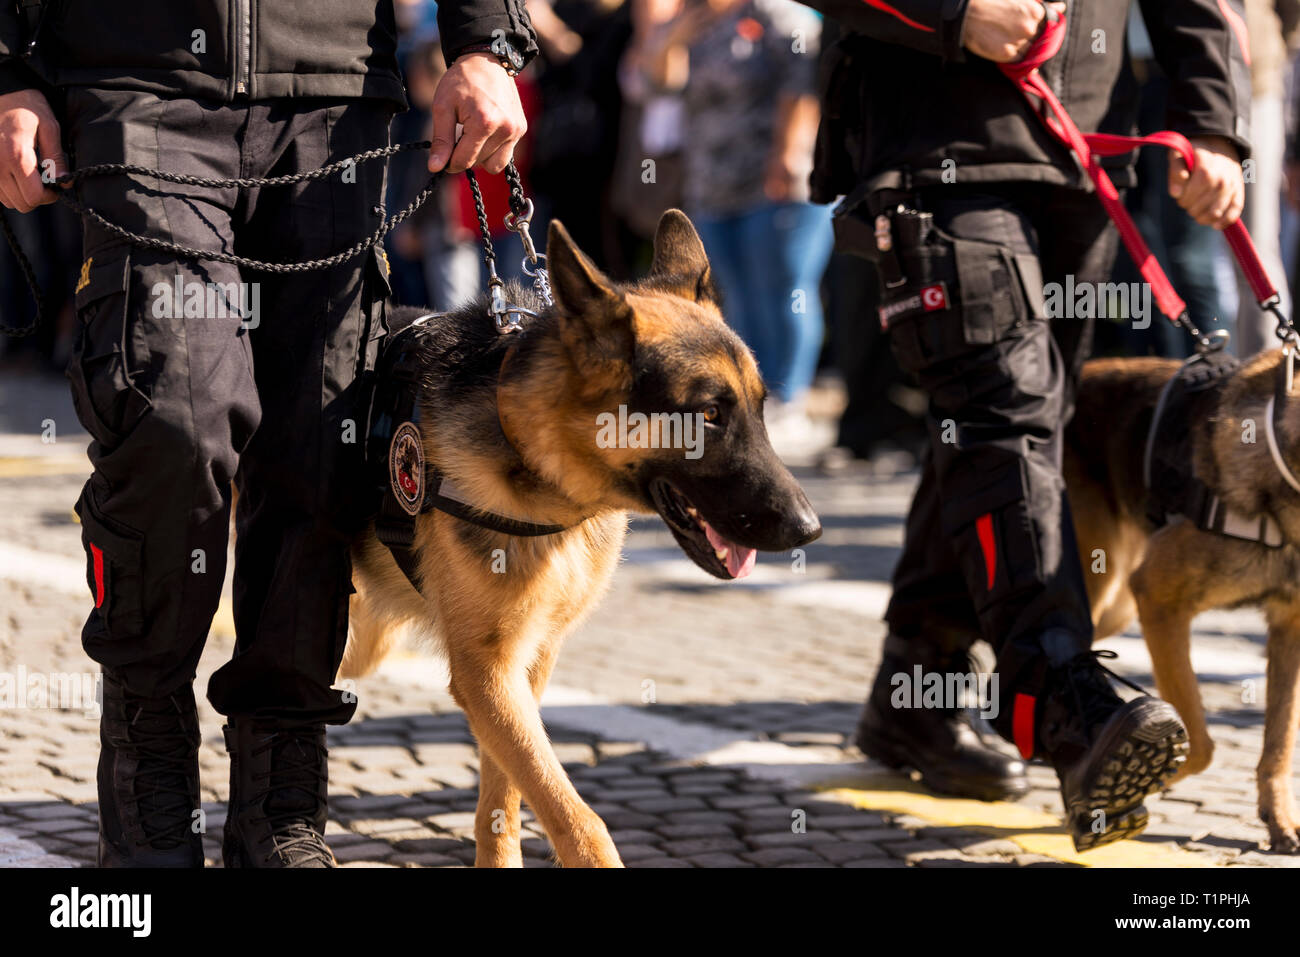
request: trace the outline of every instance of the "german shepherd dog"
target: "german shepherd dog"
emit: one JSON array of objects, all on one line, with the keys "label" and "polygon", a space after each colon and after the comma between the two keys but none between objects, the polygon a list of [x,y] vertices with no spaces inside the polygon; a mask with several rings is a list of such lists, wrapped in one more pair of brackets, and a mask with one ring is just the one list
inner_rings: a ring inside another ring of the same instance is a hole
[{"label": "german shepherd dog", "polygon": [[[1104,571],[1086,576],[1096,638],[1119,633],[1137,615],[1149,651],[1159,694],[1174,706],[1188,730],[1190,751],[1187,762],[1173,781],[1207,768],[1214,753],[1189,651],[1192,617],[1208,609],[1260,605],[1267,617],[1267,698],[1263,750],[1257,770],[1258,806],[1274,851],[1300,852],[1291,789],[1292,756],[1300,713],[1300,495],[1290,487],[1272,461],[1265,441],[1243,441],[1254,422],[1262,433],[1266,406],[1274,391],[1281,351],[1272,351],[1250,360],[1221,384],[1211,413],[1188,422],[1196,473],[1231,509],[1254,520],[1269,515],[1281,526],[1282,548],[1199,530],[1193,522],[1179,519],[1156,529],[1146,516],[1143,459],[1147,434],[1160,393],[1180,364],[1175,360],[1143,358],[1093,360],[1083,368],[1075,416],[1067,431],[1064,469],[1083,568],[1094,566],[1095,549],[1104,549]],[[1300,470],[1300,404],[1287,402],[1278,423],[1280,449],[1291,471]]]},{"label": "german shepherd dog", "polygon": [[[510,536],[433,510],[418,516],[414,544],[422,586],[418,593],[371,530],[355,544],[351,628],[339,677],[360,677],[373,669],[392,646],[395,626],[411,622],[436,636],[449,661],[451,693],[465,713],[480,750],[480,786],[475,825],[477,866],[521,866],[520,798],[533,809],[563,866],[622,866],[604,823],[580,798],[549,743],[537,706],[563,641],[605,593],[621,552],[630,512],[659,513],[686,554],[705,571],[724,580],[748,575],[758,550],[785,551],[817,539],[822,528],[807,498],[769,443],[762,416],[765,390],[750,352],[724,322],[703,245],[686,215],[671,209],[659,222],[649,276],[631,285],[612,282],[578,249],[560,222],[550,224],[547,248],[555,306],[548,308],[530,292],[512,287],[512,301],[540,313],[515,334],[498,334],[481,301],[435,320],[421,359],[424,456],[481,509],[567,530],[539,537]],[[641,441],[597,441],[602,414],[618,415],[621,406],[627,413],[692,415],[703,429],[698,455]]]}]

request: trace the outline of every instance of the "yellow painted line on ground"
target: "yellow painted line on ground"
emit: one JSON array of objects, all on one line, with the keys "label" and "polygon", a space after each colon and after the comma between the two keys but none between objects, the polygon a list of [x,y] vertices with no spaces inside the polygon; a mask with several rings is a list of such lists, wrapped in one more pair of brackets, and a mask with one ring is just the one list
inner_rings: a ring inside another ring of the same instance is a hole
[{"label": "yellow painted line on ground", "polygon": [[1058,816],[1008,802],[987,802],[939,796],[922,790],[894,775],[870,775],[836,783],[828,783],[818,790],[824,798],[865,810],[914,816],[933,826],[963,828],[989,837],[1009,840],[1028,852],[1043,855],[1068,863],[1091,867],[1123,868],[1146,867],[1200,868],[1215,866],[1206,857],[1168,843],[1157,843],[1139,838],[1121,841],[1082,853],[1076,851]]},{"label": "yellow painted line on ground", "polygon": [[91,470],[90,463],[83,458],[78,459],[57,457],[0,457],[0,478],[11,478],[56,475],[88,474]]}]

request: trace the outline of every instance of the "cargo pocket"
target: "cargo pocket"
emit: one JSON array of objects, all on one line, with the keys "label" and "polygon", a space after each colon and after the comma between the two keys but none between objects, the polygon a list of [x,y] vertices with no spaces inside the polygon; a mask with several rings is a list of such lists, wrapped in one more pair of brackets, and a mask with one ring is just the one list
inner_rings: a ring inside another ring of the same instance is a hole
[{"label": "cargo pocket", "polygon": [[951,360],[1006,339],[1014,328],[1023,324],[1032,314],[1017,258],[1006,247],[993,243],[956,238],[932,227],[928,242],[897,251],[906,284],[880,305],[881,322],[889,328],[899,362],[907,371],[918,373],[935,364]]},{"label": "cargo pocket", "polygon": [[133,338],[129,312],[130,254],[120,250],[88,257],[82,266],[75,293],[79,327],[76,343],[67,371],[74,405],[81,423],[96,440],[109,449],[118,445],[151,407],[150,396],[139,386],[140,371],[148,367],[149,355],[142,335]]},{"label": "cargo pocket", "polygon": [[90,501],[91,493],[90,486],[74,508],[81,521],[83,545],[86,553],[86,575],[96,614],[108,639],[129,641],[143,633],[142,558],[142,534],[116,524],[111,525],[97,513]]},{"label": "cargo pocket", "polygon": [[960,294],[964,340],[969,345],[982,346],[1001,341],[1013,327],[1023,324],[1029,316],[1029,308],[1015,256],[1005,247],[997,244],[956,238],[954,244]]},{"label": "cargo pocket", "polygon": [[1027,502],[1028,494],[1023,463],[1012,461],[997,465],[983,464],[980,468],[981,483],[976,491],[945,501],[943,508],[943,528],[952,541],[965,574],[976,610],[981,612],[990,605],[1025,588],[1043,584],[1046,580],[1039,540],[1032,532],[1033,521]]}]

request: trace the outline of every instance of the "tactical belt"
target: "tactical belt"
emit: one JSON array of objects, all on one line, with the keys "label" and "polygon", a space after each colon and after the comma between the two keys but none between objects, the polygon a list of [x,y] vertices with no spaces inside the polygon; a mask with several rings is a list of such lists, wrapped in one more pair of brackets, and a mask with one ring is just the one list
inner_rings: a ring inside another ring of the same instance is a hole
[{"label": "tactical belt", "polygon": [[450,480],[431,463],[425,462],[421,429],[421,337],[427,333],[425,322],[438,319],[439,314],[429,314],[414,321],[410,326],[390,336],[377,367],[368,420],[366,451],[368,467],[380,493],[380,506],[374,522],[377,538],[390,550],[399,567],[418,592],[422,586],[413,544],[417,516],[437,510],[480,527],[511,536],[538,537],[565,531],[568,526],[535,523],[486,510],[469,503]]}]

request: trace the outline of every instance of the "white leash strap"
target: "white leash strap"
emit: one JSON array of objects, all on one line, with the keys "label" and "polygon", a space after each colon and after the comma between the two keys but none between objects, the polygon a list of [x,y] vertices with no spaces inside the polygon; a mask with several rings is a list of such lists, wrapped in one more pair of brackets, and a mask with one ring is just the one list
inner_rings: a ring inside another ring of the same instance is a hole
[{"label": "white leash strap", "polygon": [[1296,492],[1300,493],[1300,479],[1297,479],[1286,463],[1281,454],[1274,427],[1275,396],[1270,396],[1265,409],[1265,431],[1268,449],[1276,468],[1285,480]]}]

